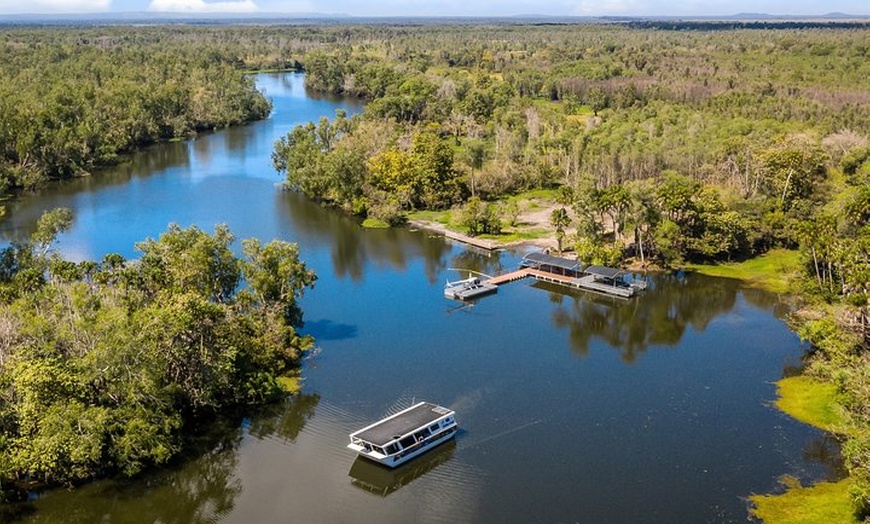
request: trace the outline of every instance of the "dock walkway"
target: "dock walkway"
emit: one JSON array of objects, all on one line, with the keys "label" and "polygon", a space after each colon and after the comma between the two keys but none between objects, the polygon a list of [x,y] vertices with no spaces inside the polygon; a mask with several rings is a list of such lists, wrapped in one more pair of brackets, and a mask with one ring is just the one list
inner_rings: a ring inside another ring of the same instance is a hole
[{"label": "dock walkway", "polygon": [[580,277],[571,277],[529,268],[526,268],[496,276],[486,281],[487,283],[495,285],[501,285],[523,279],[531,276],[537,280],[564,285],[575,288],[628,298],[635,294],[635,289],[628,287],[623,287],[602,283],[597,281],[595,275],[587,275]]}]

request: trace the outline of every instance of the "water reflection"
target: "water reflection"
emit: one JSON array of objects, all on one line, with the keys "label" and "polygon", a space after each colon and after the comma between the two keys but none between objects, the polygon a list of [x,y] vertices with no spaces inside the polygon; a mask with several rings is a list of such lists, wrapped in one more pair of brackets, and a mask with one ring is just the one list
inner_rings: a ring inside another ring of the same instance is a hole
[{"label": "water reflection", "polygon": [[331,251],[332,271],[335,276],[362,282],[368,263],[404,272],[411,261],[423,260],[426,278],[433,283],[446,267],[446,257],[452,249],[450,244],[441,236],[422,231],[412,231],[400,228],[382,229],[362,229],[358,220],[338,212],[325,212],[321,205],[306,199],[303,195],[293,192],[280,192],[276,199],[276,207],[283,220],[294,224],[299,242],[306,244],[328,245]]},{"label": "water reflection", "polygon": [[[236,472],[239,461],[239,446],[243,439],[245,426],[236,419],[224,419],[211,424],[208,432],[192,443],[190,452],[174,466],[164,470],[147,473],[133,479],[103,480],[80,487],[73,491],[56,490],[30,502],[4,508],[8,513],[0,513],[4,522],[54,523],[89,524],[96,522],[108,522],[119,524],[149,522],[171,524],[211,524],[220,520],[234,510],[237,498],[243,491],[243,484]],[[319,396],[302,394],[264,409],[247,422],[248,432],[256,436],[276,436],[288,441],[294,441],[313,415],[319,401]]]},{"label": "water reflection", "polygon": [[242,433],[225,428],[221,433],[221,438],[199,456],[180,467],[154,474],[145,475],[146,479],[127,481],[100,481],[79,488],[75,491],[58,491],[50,493],[44,504],[40,499],[17,507],[18,517],[30,516],[28,523],[50,523],[91,524],[95,522],[110,522],[117,524],[149,522],[206,524],[214,522],[233,509],[235,499],[242,491],[242,483],[233,475],[238,459],[235,449]]},{"label": "water reflection", "polygon": [[266,407],[248,422],[248,434],[259,438],[276,437],[288,442],[294,442],[305,426],[313,417],[321,397],[316,394],[299,394],[282,402]]},{"label": "water reflection", "polygon": [[183,171],[192,161],[187,143],[173,142],[151,147],[121,158],[117,165],[96,172],[92,175],[73,179],[48,183],[38,191],[25,193],[3,204],[7,211],[0,229],[0,240],[7,242],[27,240],[36,227],[39,217],[47,210],[63,207],[73,208],[78,216],[99,213],[101,206],[105,210],[104,198],[111,200],[113,190],[130,188],[131,195],[122,202],[112,202],[116,205],[124,205],[129,213],[140,207],[159,204],[147,194],[137,194],[138,180],[178,168]]},{"label": "water reflection", "polygon": [[353,485],[371,493],[384,497],[393,493],[453,458],[456,444],[455,440],[450,440],[437,448],[395,469],[391,469],[360,457],[356,458],[348,474]]},{"label": "water reflection", "polygon": [[[31,518],[36,522],[425,522],[645,522],[661,524],[746,521],[744,495],[769,490],[784,472],[809,480],[827,475],[836,459],[835,441],[774,411],[766,402],[774,397],[774,383],[801,355],[800,341],[768,311],[785,312],[789,305],[773,295],[740,288],[738,282],[683,274],[654,276],[649,292],[629,301],[519,281],[478,304],[457,305],[443,298],[441,287],[452,266],[496,275],[515,268],[522,253],[475,251],[422,230],[363,230],[357,221],[275,187],[281,178],[270,169],[269,155],[273,141],[297,123],[333,113],[335,108],[307,99],[299,75],[265,75],[257,81],[278,96],[273,119],[240,129],[201,136],[196,142],[162,145],[101,176],[55,185],[6,217],[33,228],[41,210],[65,204],[79,213],[74,230],[60,238],[60,248],[96,260],[108,252],[128,253],[135,241],[158,235],[170,221],[211,230],[215,223],[228,223],[238,237],[280,238],[299,243],[303,258],[321,276],[315,289],[304,296],[307,326],[324,351],[305,368],[307,394],[226,427],[224,438],[212,439],[185,466],[141,476],[134,482],[98,482],[71,493],[61,490],[0,514],[0,521]],[[396,397],[456,399],[448,405],[461,412],[469,438],[434,453],[397,476],[359,473],[346,446],[347,434],[375,418]],[[575,359],[593,348],[600,358]],[[251,133],[244,153],[236,148]],[[625,366],[643,354],[642,365]]]},{"label": "water reflection", "polygon": [[[839,440],[833,435],[828,433],[823,433],[817,438],[810,441],[805,448],[803,452],[803,458],[808,462],[820,465],[826,472],[824,476],[824,481],[831,482],[836,482],[845,478],[848,474],[842,455],[841,444]],[[810,474],[807,480],[812,481],[817,480],[818,475]]]},{"label": "water reflection", "polygon": [[456,269],[461,277],[456,276],[457,274],[451,275],[452,279],[467,278],[466,270],[493,276],[515,270],[512,263],[508,268],[503,262],[502,252],[491,252],[470,248],[455,254],[451,259],[450,264],[450,269]]},{"label": "water reflection", "polygon": [[535,286],[550,292],[550,297],[556,308],[552,314],[554,326],[567,330],[572,349],[580,355],[588,355],[592,339],[602,340],[619,352],[622,360],[631,363],[651,346],[677,346],[689,326],[702,332],[713,319],[730,311],[735,307],[740,286],[738,281],[675,273],[652,277],[651,289],[635,299],[626,300],[583,292],[572,293],[558,286],[539,283]]}]

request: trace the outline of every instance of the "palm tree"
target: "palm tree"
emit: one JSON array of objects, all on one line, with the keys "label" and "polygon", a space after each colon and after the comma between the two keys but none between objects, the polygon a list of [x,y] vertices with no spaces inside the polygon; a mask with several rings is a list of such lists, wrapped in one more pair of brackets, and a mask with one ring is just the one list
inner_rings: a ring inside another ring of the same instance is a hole
[{"label": "palm tree", "polygon": [[556,237],[559,253],[562,254],[562,244],[565,234],[565,229],[570,223],[570,218],[565,208],[561,207],[552,211],[550,219],[550,223],[556,229]]}]

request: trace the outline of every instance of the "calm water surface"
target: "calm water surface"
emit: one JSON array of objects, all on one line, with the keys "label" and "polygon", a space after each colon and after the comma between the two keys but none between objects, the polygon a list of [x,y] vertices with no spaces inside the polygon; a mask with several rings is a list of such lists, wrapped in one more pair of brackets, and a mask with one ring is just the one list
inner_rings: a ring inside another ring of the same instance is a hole
[{"label": "calm water surface", "polygon": [[[776,381],[800,363],[801,346],[778,318],[785,306],[774,296],[741,288],[733,281],[680,275],[654,277],[646,295],[628,302],[524,282],[511,284],[470,307],[443,299],[442,284],[455,266],[493,273],[514,269],[523,251],[476,252],[421,231],[361,229],[356,222],[280,190],[269,159],[273,141],[299,123],[331,115],[338,106],[358,113],[354,101],[311,98],[298,75],[261,75],[258,82],[274,100],[276,110],[270,120],[144,151],[126,164],[90,178],[64,183],[10,205],[0,233],[7,241],[30,233],[41,211],[62,205],[76,209],[76,226],[60,238],[59,248],[69,259],[97,259],[113,251],[135,258],[134,242],[161,233],[170,222],[210,229],[217,223],[227,223],[238,237],[280,238],[300,243],[302,256],[321,278],[304,299],[305,330],[317,337],[319,349],[307,362],[303,395],[220,426],[182,463],[131,481],[101,481],[72,492],[58,491],[38,496],[19,509],[19,522],[188,523],[315,522],[338,523],[474,522],[487,523],[699,523],[746,522],[746,496],[774,490],[785,473],[808,481],[835,475],[836,451],[825,435],[772,409]],[[393,472],[359,461],[344,447],[349,432],[423,398],[457,409],[462,431],[454,442]]]}]

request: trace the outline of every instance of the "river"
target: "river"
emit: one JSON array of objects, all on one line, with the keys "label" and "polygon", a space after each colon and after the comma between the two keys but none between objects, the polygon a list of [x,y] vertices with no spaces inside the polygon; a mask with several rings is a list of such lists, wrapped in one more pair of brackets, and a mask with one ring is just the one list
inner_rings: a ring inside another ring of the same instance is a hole
[{"label": "river", "polygon": [[[443,284],[455,266],[493,273],[515,269],[523,250],[480,252],[420,230],[363,230],[356,221],[282,190],[269,160],[273,142],[297,124],[332,115],[339,106],[354,114],[362,109],[357,101],[314,97],[305,91],[301,74],[260,74],[258,84],[274,101],[274,112],[268,120],[142,151],[123,164],[90,177],[61,183],[8,204],[0,235],[5,242],[29,235],[42,211],[63,205],[76,211],[74,228],[60,236],[57,249],[71,260],[96,259],[113,252],[136,258],[135,242],[159,235],[170,222],[211,230],[216,223],[227,223],[238,238],[285,239],[300,244],[301,257],[320,275],[316,287],[304,296],[305,331],[317,337],[317,350],[306,360],[303,393],[283,403],[227,421],[212,430],[177,464],[128,480],[102,480],[72,491],[60,490],[38,495],[6,515],[15,522],[134,523],[408,523],[714,523],[747,521],[747,495],[775,491],[783,474],[811,481],[837,474],[835,445],[822,433],[773,409],[775,382],[800,366],[801,344],[780,319],[786,307],[777,296],[741,287],[736,281],[678,274],[650,277],[650,290],[628,302],[524,281],[502,287],[497,294],[465,307],[442,297]],[[455,408],[462,431],[454,441],[392,473],[358,459],[345,446],[350,432],[421,399]]]}]

